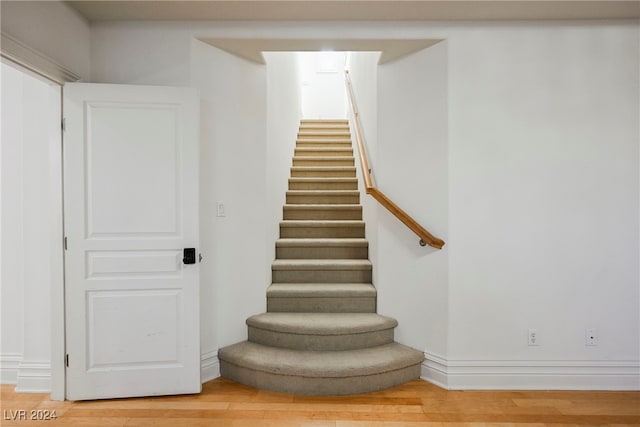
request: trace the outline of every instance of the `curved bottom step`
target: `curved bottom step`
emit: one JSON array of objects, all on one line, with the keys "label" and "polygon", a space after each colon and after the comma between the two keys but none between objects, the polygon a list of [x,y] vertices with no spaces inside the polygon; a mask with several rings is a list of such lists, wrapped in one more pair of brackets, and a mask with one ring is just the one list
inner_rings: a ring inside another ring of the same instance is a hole
[{"label": "curved bottom step", "polygon": [[276,348],[245,341],[219,350],[220,368],[223,377],[257,388],[302,395],[340,395],[355,394],[386,389],[420,377],[423,354],[417,350],[395,343],[370,348],[344,351],[300,351]]},{"label": "curved bottom step", "polygon": [[324,351],[342,351],[379,346],[393,342],[394,334],[394,329],[397,325],[397,320],[373,313],[285,313],[271,312],[253,316],[247,319],[249,341],[267,346],[299,350]]}]

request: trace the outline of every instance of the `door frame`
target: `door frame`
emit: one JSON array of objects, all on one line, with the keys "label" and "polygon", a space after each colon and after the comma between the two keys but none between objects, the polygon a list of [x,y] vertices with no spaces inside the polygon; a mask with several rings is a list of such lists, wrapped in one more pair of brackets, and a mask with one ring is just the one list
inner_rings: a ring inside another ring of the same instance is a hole
[{"label": "door frame", "polygon": [[51,285],[50,293],[51,337],[51,400],[66,400],[66,371],[65,360],[66,350],[65,301],[65,284],[64,221],[64,208],[63,155],[64,133],[62,124],[64,115],[63,107],[64,91],[64,85],[60,87],[60,135],[58,148],[50,147],[50,161],[49,174],[50,178],[49,197],[51,210],[50,227]]}]

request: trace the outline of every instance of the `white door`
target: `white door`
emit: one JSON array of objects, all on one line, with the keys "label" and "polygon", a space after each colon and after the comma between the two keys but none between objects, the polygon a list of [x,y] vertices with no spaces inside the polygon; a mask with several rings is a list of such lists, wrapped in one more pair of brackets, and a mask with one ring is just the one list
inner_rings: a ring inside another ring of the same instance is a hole
[{"label": "white door", "polygon": [[64,113],[66,128],[64,135],[65,275],[67,371],[67,399],[74,400],[175,394],[200,392],[199,301],[198,261],[183,260],[185,248],[194,248],[198,253],[198,102],[196,94],[190,89],[162,87],[91,84],[76,83],[64,85]]}]

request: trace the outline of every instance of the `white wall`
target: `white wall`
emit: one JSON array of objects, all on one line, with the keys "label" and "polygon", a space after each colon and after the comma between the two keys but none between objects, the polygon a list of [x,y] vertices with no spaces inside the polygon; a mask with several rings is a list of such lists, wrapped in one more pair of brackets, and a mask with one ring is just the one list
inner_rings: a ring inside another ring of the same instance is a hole
[{"label": "white wall", "polygon": [[2,252],[2,284],[0,288],[2,304],[2,338],[0,351],[2,383],[16,383],[16,391],[48,391],[50,387],[51,333],[50,328],[50,290],[52,286],[51,247],[51,226],[52,202],[49,196],[50,184],[50,150],[60,147],[59,119],[60,115],[60,88],[30,76],[2,63]]},{"label": "white wall", "polygon": [[[433,232],[448,242],[441,253],[416,248],[413,236],[386,213],[380,212],[376,255],[380,310],[401,320],[396,335],[401,342],[424,347],[427,358],[423,372],[425,378],[451,388],[638,388],[639,348],[638,127],[639,84],[637,23],[597,23],[447,24],[403,25],[401,36],[445,39],[422,53],[379,67],[378,129],[374,168],[379,186]],[[597,348],[585,346],[585,328],[596,328],[599,341]],[[527,329],[538,329],[540,346],[527,347]],[[400,101],[414,107],[421,120],[406,122],[415,117],[402,109]],[[373,25],[383,37],[390,25]],[[409,148],[418,155],[402,155]]]},{"label": "white wall", "polygon": [[[447,47],[444,41],[429,48],[402,59],[379,66],[378,77],[378,132],[376,178],[378,188],[435,236],[448,240],[448,185],[447,118],[448,114],[447,73]],[[447,355],[448,273],[448,245],[441,250],[420,246],[418,237],[386,210],[378,206],[378,273],[379,309],[398,319],[402,327],[398,329],[397,339],[411,346],[439,355]]]},{"label": "white wall", "polygon": [[345,118],[347,104],[343,73],[345,64],[346,52],[339,52],[326,51],[322,52],[298,52],[302,88],[301,94],[302,102],[302,112],[305,119],[322,119]]},{"label": "white wall", "polygon": [[24,350],[24,292],[22,287],[24,270],[22,262],[24,252],[23,229],[22,174],[23,106],[23,76],[21,72],[1,63],[1,97],[2,101],[1,120],[1,170],[2,177],[1,186],[2,229],[1,252],[1,311],[0,315],[1,329],[0,353],[2,358],[2,383],[16,383],[18,368]]},{"label": "white wall", "polygon": [[185,86],[190,86],[191,55],[190,44],[194,34],[183,26],[172,24],[160,25],[153,23],[138,23],[96,23],[91,26],[91,82],[102,83]]},{"label": "white wall", "polygon": [[[200,90],[201,98],[201,208],[200,217],[201,249],[205,258],[201,266],[202,352],[212,358],[219,348],[246,339],[246,317],[265,311],[265,291],[270,279],[269,273],[271,260],[266,252],[265,235],[272,224],[266,224],[266,143],[267,139],[266,110],[266,71],[263,65],[253,64],[196,40],[192,42],[193,66],[191,71],[192,85]],[[225,217],[216,217],[216,202],[224,203]]]},{"label": "white wall", "polygon": [[[275,243],[279,236],[279,224],[283,217],[283,210],[295,145],[301,117],[301,88],[297,54],[289,52],[264,52],[264,56],[267,66],[267,127],[266,168],[266,197],[265,228],[266,232],[265,241],[267,260],[275,260]],[[267,275],[271,274],[269,269]]]},{"label": "white wall", "polygon": [[69,6],[62,1],[2,1],[0,5],[2,34],[6,34],[29,48],[34,49],[68,70],[87,80],[90,74],[90,28],[88,22]]},{"label": "white wall", "polygon": [[[602,387],[638,387],[637,369],[639,357],[638,198],[639,37],[637,25],[537,25],[470,26],[454,32],[449,39],[449,108],[450,222],[449,359],[504,366],[505,361],[540,361],[548,372],[561,365],[563,374],[579,368],[589,376],[579,385],[574,377],[559,375],[555,387],[585,387],[597,382]],[[546,387],[544,379],[533,377],[538,369],[531,367],[512,380],[512,386]],[[497,381],[480,376],[459,381],[453,376],[450,386],[473,386]],[[585,347],[585,328],[598,330],[598,347]],[[527,328],[537,328],[541,346],[527,347]],[[599,373],[625,372],[623,376],[598,377]]]}]

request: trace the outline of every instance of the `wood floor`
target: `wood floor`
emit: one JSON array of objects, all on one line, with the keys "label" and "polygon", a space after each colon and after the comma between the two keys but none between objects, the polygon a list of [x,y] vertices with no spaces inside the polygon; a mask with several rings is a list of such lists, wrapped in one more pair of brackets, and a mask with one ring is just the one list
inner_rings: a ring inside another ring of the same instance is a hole
[{"label": "wood floor", "polygon": [[[472,425],[513,425],[517,424],[538,425],[640,425],[640,392],[490,391],[446,391],[426,382],[419,380],[389,390],[345,397],[304,397],[257,390],[219,377],[203,385],[203,392],[199,395],[76,402],[52,402],[46,394],[17,394],[9,384],[1,386],[1,426],[88,426],[92,427],[155,426],[187,427],[210,426],[263,426],[286,427],[294,426],[333,427]],[[30,416],[43,416],[55,409],[57,420],[41,421],[30,420]],[[11,421],[21,410],[25,411],[27,421]]]}]

